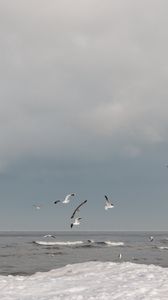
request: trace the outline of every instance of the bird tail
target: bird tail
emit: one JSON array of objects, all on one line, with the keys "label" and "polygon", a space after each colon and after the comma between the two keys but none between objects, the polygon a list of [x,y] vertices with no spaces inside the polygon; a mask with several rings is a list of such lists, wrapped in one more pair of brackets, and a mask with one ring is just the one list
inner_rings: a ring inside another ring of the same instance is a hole
[{"label": "bird tail", "polygon": [[71,223],[71,229],[73,227],[73,223]]}]

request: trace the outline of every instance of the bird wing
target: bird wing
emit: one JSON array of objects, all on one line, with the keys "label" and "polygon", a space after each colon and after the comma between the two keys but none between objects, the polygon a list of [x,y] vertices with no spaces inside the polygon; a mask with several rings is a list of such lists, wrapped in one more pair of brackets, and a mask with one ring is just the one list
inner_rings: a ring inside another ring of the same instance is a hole
[{"label": "bird wing", "polygon": [[60,200],[56,200],[55,202],[54,200],[54,204],[58,204],[56,203],[60,202]]},{"label": "bird wing", "polygon": [[110,203],[108,198],[105,194],[106,203]]},{"label": "bird wing", "polygon": [[79,209],[81,206],[87,202],[87,200],[86,200],[82,202],[74,211],[71,217],[71,220],[73,218],[75,214]]}]

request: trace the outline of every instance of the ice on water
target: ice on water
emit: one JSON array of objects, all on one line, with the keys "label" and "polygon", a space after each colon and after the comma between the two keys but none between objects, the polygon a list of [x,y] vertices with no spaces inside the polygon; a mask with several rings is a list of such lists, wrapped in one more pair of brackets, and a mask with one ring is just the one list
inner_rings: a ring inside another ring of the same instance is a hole
[{"label": "ice on water", "polygon": [[20,276],[0,276],[0,300],[60,300],[64,299],[71,300],[87,300],[92,299],[111,300],[115,299],[120,300],[159,300],[167,300],[168,290],[168,268],[164,268],[152,265],[140,265],[127,262],[120,263],[108,262],[87,262],[79,264],[69,265],[62,268],[42,273],[37,273],[28,277]]}]

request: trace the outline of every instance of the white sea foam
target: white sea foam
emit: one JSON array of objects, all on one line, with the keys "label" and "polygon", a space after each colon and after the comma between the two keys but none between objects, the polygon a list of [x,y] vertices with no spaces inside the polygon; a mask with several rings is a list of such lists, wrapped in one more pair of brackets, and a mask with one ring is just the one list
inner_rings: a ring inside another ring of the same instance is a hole
[{"label": "white sea foam", "polygon": [[31,276],[26,277],[22,276],[0,276],[0,299],[3,300],[89,300],[93,299],[106,300],[143,300],[167,300],[168,288],[168,268],[162,268],[158,266],[150,265],[140,265],[127,262],[121,263],[103,262],[88,262],[72,265],[68,265],[62,268],[43,273],[37,273]]},{"label": "white sea foam", "polygon": [[124,242],[115,242],[109,241],[105,241],[105,245],[106,244],[110,246],[124,246]]},{"label": "white sea foam", "polygon": [[69,245],[67,246],[74,245],[83,244],[83,241],[65,241],[67,242],[60,241],[54,242],[56,241],[51,242],[47,241],[35,241],[33,242],[39,245],[45,245],[49,246],[58,245],[66,245],[64,246]]},{"label": "white sea foam", "polygon": [[[52,246],[54,245],[67,246],[84,244],[86,242],[80,241],[35,241],[33,242],[39,245],[43,245]],[[101,242],[99,243],[105,244],[109,246],[124,246],[124,243],[123,242],[119,242],[105,241],[106,242]],[[90,243],[94,243],[94,241],[89,239]]]},{"label": "white sea foam", "polygon": [[168,250],[168,247],[162,246],[158,247],[160,250]]}]

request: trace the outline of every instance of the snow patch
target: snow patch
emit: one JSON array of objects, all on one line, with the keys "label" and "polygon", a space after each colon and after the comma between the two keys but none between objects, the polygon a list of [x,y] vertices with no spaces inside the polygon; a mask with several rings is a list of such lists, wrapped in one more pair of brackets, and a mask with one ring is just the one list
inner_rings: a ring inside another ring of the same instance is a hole
[{"label": "snow patch", "polygon": [[115,299],[120,300],[167,300],[168,288],[168,268],[163,268],[152,265],[140,265],[127,262],[120,263],[106,262],[88,262],[72,265],[68,265],[62,268],[43,273],[37,273],[28,277],[20,276],[0,276],[0,299],[3,300],[82,300],[100,299],[105,300],[111,300]]}]

